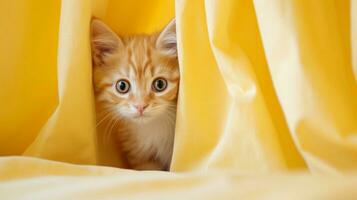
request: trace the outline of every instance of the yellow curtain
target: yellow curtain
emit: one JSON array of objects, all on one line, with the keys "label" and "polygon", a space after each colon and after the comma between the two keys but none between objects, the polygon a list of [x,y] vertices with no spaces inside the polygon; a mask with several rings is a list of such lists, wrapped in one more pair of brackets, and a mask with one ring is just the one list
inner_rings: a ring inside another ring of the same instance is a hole
[{"label": "yellow curtain", "polygon": [[[143,197],[181,199],[185,197],[197,198],[270,198],[274,199],[291,197],[316,199],[356,197],[357,170],[357,0],[213,0],[209,1],[193,0],[63,0],[42,1],[38,0],[0,0],[0,156],[0,197],[19,198],[31,195],[36,199],[46,199],[55,193],[60,200],[73,196],[84,199],[97,198],[139,198]],[[105,149],[97,140],[92,84],[89,33],[90,20],[92,16],[100,18],[120,34],[148,33],[159,30],[175,16],[177,23],[178,47],[181,76],[174,151],[171,173],[157,172],[139,172],[88,165],[120,166],[120,160],[109,148]]]}]

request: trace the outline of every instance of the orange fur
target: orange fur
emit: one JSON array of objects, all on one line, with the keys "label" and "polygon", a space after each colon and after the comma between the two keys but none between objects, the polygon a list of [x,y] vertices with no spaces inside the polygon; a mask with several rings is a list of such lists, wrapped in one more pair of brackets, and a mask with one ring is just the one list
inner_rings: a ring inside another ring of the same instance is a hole
[{"label": "orange fur", "polygon": [[[149,35],[138,35],[127,37],[120,37],[112,31],[102,22],[98,20],[92,20],[91,37],[93,67],[93,78],[96,101],[97,116],[98,122],[104,124],[103,128],[108,127],[104,132],[117,138],[115,141],[122,149],[131,168],[145,170],[167,170],[170,164],[173,145],[175,122],[176,106],[179,83],[179,73],[176,44],[175,22],[173,20],[162,32]],[[154,88],[153,83],[157,78],[161,78],[167,82],[166,90],[158,93]],[[126,94],[118,92],[117,85],[119,80],[126,80],[130,85],[130,89]]]}]

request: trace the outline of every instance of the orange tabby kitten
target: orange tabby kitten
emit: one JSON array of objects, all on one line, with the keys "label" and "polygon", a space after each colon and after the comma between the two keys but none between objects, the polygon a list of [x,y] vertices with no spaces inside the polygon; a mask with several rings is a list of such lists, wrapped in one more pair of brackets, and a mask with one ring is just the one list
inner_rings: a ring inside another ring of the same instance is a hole
[{"label": "orange tabby kitten", "polygon": [[105,131],[117,136],[116,142],[121,148],[131,168],[143,170],[168,170],[170,165],[173,147],[177,97],[179,82],[179,70],[178,65],[175,21],[170,22],[161,32],[150,35],[136,35],[128,37],[120,37],[101,21],[94,19],[91,25],[91,34],[92,56],[94,68],[93,73],[98,123],[107,123],[109,128]]}]

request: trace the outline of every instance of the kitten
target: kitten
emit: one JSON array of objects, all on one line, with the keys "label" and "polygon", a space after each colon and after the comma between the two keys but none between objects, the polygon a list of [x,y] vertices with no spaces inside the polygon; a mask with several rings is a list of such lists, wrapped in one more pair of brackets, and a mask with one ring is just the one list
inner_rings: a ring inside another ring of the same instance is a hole
[{"label": "kitten", "polygon": [[126,37],[120,37],[101,21],[94,19],[91,24],[91,37],[93,68],[93,77],[98,123],[107,123],[107,134],[113,134],[117,137],[115,141],[122,150],[131,168],[141,170],[169,170],[172,155],[175,125],[177,97],[179,85],[179,68],[178,64],[175,20],[171,21],[161,32],[150,35],[137,35]]}]

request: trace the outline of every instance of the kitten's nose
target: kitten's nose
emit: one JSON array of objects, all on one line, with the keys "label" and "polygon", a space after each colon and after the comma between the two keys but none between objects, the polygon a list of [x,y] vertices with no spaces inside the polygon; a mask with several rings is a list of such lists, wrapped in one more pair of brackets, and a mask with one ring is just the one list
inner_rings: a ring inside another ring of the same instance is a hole
[{"label": "kitten's nose", "polygon": [[143,115],[144,110],[148,107],[148,104],[135,104],[134,107],[136,108],[140,115]]}]

